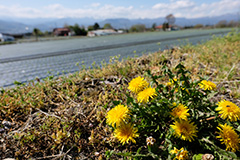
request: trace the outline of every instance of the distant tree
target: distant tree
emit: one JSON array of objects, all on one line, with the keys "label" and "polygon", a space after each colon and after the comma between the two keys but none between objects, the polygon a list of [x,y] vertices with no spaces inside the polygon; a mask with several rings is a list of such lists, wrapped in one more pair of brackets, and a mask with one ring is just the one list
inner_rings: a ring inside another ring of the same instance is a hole
[{"label": "distant tree", "polygon": [[167,31],[165,30],[169,28],[169,24],[166,22],[164,22],[162,26],[163,31]]},{"label": "distant tree", "polygon": [[209,29],[215,28],[214,27],[214,25],[212,25],[206,24],[204,28]]},{"label": "distant tree", "polygon": [[129,30],[129,32],[144,32],[146,29],[145,25],[141,24],[136,24],[138,25],[133,25]]},{"label": "distant tree", "polygon": [[93,25],[89,25],[91,26],[88,26],[88,31],[90,31],[94,30]]},{"label": "distant tree", "polygon": [[129,30],[129,32],[138,32],[135,26],[132,26]]},{"label": "distant tree", "polygon": [[44,34],[44,36],[49,36],[51,33],[49,31],[45,31]]},{"label": "distant tree", "polygon": [[113,28],[110,23],[106,23],[103,28],[106,29],[113,29]]},{"label": "distant tree", "polygon": [[152,30],[155,30],[156,28],[156,23],[153,23],[152,26]]},{"label": "distant tree", "polygon": [[228,27],[237,27],[239,23],[239,22],[232,20],[228,23]]},{"label": "distant tree", "polygon": [[87,32],[84,27],[79,27],[79,25],[77,24],[73,25],[75,26],[70,26],[68,27],[74,31],[76,35],[81,35],[86,36],[87,34]]},{"label": "distant tree", "polygon": [[205,27],[201,24],[197,24],[193,27],[196,28],[202,28]]},{"label": "distant tree", "polygon": [[34,28],[33,31],[33,35],[35,35],[36,39],[37,42],[38,40],[38,36],[42,34],[42,33],[38,28]]},{"label": "distant tree", "polygon": [[94,31],[95,30],[100,29],[100,27],[98,23],[95,23],[93,26]]},{"label": "distant tree", "polygon": [[165,18],[167,21],[169,25],[173,25],[174,24],[176,19],[175,18],[173,14],[170,14],[165,17]]},{"label": "distant tree", "polygon": [[217,28],[222,28],[227,27],[227,21],[226,20],[223,20],[219,21],[216,25]]},{"label": "distant tree", "polygon": [[182,28],[186,29],[190,29],[194,27],[192,26],[185,26]]}]

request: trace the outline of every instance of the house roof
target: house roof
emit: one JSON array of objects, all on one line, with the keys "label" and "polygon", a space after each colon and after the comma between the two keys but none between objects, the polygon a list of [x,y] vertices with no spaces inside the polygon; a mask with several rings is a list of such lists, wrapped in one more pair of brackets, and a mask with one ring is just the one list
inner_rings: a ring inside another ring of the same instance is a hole
[{"label": "house roof", "polygon": [[162,29],[163,26],[161,25],[154,27],[157,29]]},{"label": "house roof", "polygon": [[70,29],[68,28],[56,28],[52,31],[56,32],[54,31],[60,31],[58,32],[65,31],[70,31]]},{"label": "house roof", "polygon": [[[158,25],[160,26],[156,26],[155,29],[162,29],[163,27],[163,25]],[[173,27],[171,26],[173,25],[169,25],[169,28]]]}]

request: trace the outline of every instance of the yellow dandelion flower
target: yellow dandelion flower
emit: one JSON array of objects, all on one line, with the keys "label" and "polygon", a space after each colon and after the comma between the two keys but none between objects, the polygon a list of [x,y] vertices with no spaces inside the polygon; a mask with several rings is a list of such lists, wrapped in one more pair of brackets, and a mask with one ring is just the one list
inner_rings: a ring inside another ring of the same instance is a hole
[{"label": "yellow dandelion flower", "polygon": [[143,78],[139,76],[139,77],[133,79],[129,82],[129,86],[128,89],[133,92],[136,93],[138,93],[143,90],[150,85],[149,84],[148,82],[143,79],[145,78]]},{"label": "yellow dandelion flower", "polygon": [[169,87],[173,86],[172,85],[172,83],[171,82],[167,82],[165,85]]},{"label": "yellow dandelion flower", "polygon": [[183,90],[184,90],[189,94],[190,94],[189,90],[182,87],[180,88]]},{"label": "yellow dandelion flower", "polygon": [[177,78],[173,78],[173,80],[170,80],[173,84],[175,80],[176,83],[178,80]]},{"label": "yellow dandelion flower", "polygon": [[181,138],[183,140],[190,141],[190,143],[193,139],[194,141],[194,137],[197,137],[197,127],[193,122],[191,123],[190,121],[186,120],[182,120],[178,121],[175,121],[173,125],[170,125],[171,127],[174,131],[175,136]]},{"label": "yellow dandelion flower", "polygon": [[239,136],[234,130],[232,127],[226,124],[222,125],[221,123],[219,128],[218,126],[217,128],[221,131],[217,133],[221,134],[220,135],[216,137],[219,138],[221,142],[222,140],[222,144],[225,144],[226,146],[226,150],[232,151],[233,152],[240,151],[240,147],[239,145],[240,141]]},{"label": "yellow dandelion flower", "polygon": [[174,108],[170,114],[175,118],[184,119],[182,120],[187,120],[187,116],[191,116],[190,115],[188,112],[189,110],[186,105],[185,107],[183,104],[179,104],[176,108]]},{"label": "yellow dandelion flower", "polygon": [[170,151],[170,154],[175,154],[176,155],[174,159],[175,160],[175,159],[182,160],[187,160],[189,158],[188,155],[188,151],[186,150],[184,150],[184,148],[179,149],[179,151],[175,146],[174,149]]},{"label": "yellow dandelion flower", "polygon": [[173,80],[171,79],[169,79],[169,83],[168,81],[165,85],[169,87],[172,87],[174,83],[174,81],[177,82],[177,78],[173,78]]},{"label": "yellow dandelion flower", "polygon": [[218,103],[218,107],[216,109],[217,112],[218,110],[220,115],[221,113],[221,118],[229,120],[233,122],[238,120],[239,118],[240,120],[240,108],[235,104],[229,101],[223,100],[219,102]]},{"label": "yellow dandelion flower", "polygon": [[133,126],[130,122],[129,124],[121,123],[121,125],[116,128],[114,132],[114,137],[118,139],[124,146],[125,143],[129,143],[129,139],[130,140],[134,143],[136,143],[135,139],[133,139],[139,137],[139,134],[137,134],[138,129],[133,127]]},{"label": "yellow dandelion flower", "polygon": [[173,108],[178,104],[175,102],[173,102],[171,107],[170,105],[169,108]]},{"label": "yellow dandelion flower", "polygon": [[174,148],[174,149],[170,151],[170,154],[177,154],[179,150],[175,147]]},{"label": "yellow dandelion flower", "polygon": [[128,108],[126,108],[128,107],[120,104],[110,110],[107,114],[106,119],[107,117],[107,121],[106,121],[108,124],[113,126],[113,128],[116,123],[116,126],[120,125],[121,122],[130,117],[129,116],[128,114],[130,113],[130,112]]},{"label": "yellow dandelion flower", "polygon": [[212,90],[216,89],[216,84],[213,83],[213,82],[205,80],[202,80],[199,84],[200,88],[204,89],[205,90]]},{"label": "yellow dandelion flower", "polygon": [[172,105],[175,106],[178,104],[175,102],[173,102]]},{"label": "yellow dandelion flower", "polygon": [[141,103],[145,103],[149,102],[149,99],[152,98],[157,95],[156,92],[155,88],[152,88],[150,87],[138,93],[137,100]]}]

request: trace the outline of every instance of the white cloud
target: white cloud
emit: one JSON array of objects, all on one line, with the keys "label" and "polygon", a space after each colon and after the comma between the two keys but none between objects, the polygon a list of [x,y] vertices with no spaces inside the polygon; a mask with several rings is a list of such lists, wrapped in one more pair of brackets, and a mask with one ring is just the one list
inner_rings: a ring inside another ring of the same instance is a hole
[{"label": "white cloud", "polygon": [[89,6],[94,7],[99,7],[100,5],[100,3],[93,3]]},{"label": "white cloud", "polygon": [[173,10],[184,9],[188,9],[195,6],[195,3],[190,1],[191,0],[179,0],[177,1],[171,1],[171,3],[159,3],[153,6],[152,8],[155,9],[166,9]]},{"label": "white cloud", "polygon": [[69,8],[64,6],[60,4],[54,4],[46,6],[39,8],[32,8],[20,6],[19,5],[9,6],[0,5],[0,16],[2,17],[6,16],[31,18],[52,18],[75,17],[81,18],[84,17],[90,17],[103,19],[108,18],[153,18],[164,17],[168,14],[171,13],[178,17],[183,17],[192,18],[208,16],[214,16],[221,15],[227,13],[234,13],[239,12],[240,4],[240,0],[221,0],[217,2],[209,3],[203,3],[198,5],[192,0],[170,0],[169,3],[160,3],[156,4],[150,8],[144,7],[136,8],[132,6],[125,7],[123,6],[105,5],[98,3],[93,3],[86,7],[75,9]]},{"label": "white cloud", "polygon": [[22,17],[31,18],[36,15],[38,15],[42,13],[40,10],[32,8],[26,7],[16,6],[16,5],[9,7],[1,5],[0,6],[0,16],[4,16],[9,17],[11,16],[16,17]]},{"label": "white cloud", "polygon": [[217,2],[209,3],[210,4],[203,3],[200,5],[195,4],[193,1],[189,0],[180,0],[174,1],[176,0],[171,0],[170,3],[160,3],[156,4],[151,8],[154,10],[158,13],[159,13],[163,14],[165,11],[165,14],[171,13],[175,15],[177,17],[181,17],[194,18],[210,16],[217,16],[222,15],[228,13],[234,13],[239,12],[240,5],[240,1],[232,0],[222,0]]}]

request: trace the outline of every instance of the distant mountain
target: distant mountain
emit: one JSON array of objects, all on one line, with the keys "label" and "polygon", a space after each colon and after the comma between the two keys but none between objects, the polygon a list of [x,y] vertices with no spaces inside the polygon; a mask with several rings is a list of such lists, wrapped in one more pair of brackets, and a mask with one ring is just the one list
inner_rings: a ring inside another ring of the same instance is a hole
[{"label": "distant mountain", "polygon": [[145,24],[146,27],[151,27],[153,23],[159,24],[160,21],[161,25],[163,23],[165,18],[149,19],[131,19],[119,18],[117,19],[107,19],[103,21],[100,21],[99,24],[102,28],[105,25],[103,24],[109,23],[113,26],[112,27],[119,29],[119,28],[123,29],[127,29],[131,27],[132,25],[139,24]]},{"label": "distant mountain", "polygon": [[90,25],[92,25],[96,22],[98,22],[102,20],[98,20],[91,18],[60,18],[62,19],[58,19],[50,21],[43,23],[34,24],[34,27],[36,27],[40,29],[41,30],[51,30],[55,28],[62,27],[66,24],[68,25],[72,25],[79,24],[79,26],[83,26],[86,27]]},{"label": "distant mountain", "polygon": [[17,22],[10,21],[6,21],[0,20],[0,33],[23,33],[28,31],[28,30],[32,31],[32,26],[29,26],[25,24]]},{"label": "distant mountain", "polygon": [[175,23],[180,26],[190,26],[198,24],[209,25],[214,25],[218,23],[219,21],[224,20],[229,21],[233,20],[235,21],[239,21],[239,18],[237,14],[225,14],[225,15],[210,17],[194,18],[189,19],[185,18],[176,18],[176,22]]},{"label": "distant mountain", "polygon": [[[157,18],[153,19],[145,18],[147,19],[133,19],[121,18],[109,19],[101,20],[103,19],[85,18],[63,18],[59,19],[49,18],[37,18],[33,19],[21,18],[1,18],[0,16],[0,28],[0,32],[9,33],[16,33],[31,32],[34,28],[38,28],[42,31],[51,31],[54,29],[52,28],[62,27],[66,24],[70,25],[79,24],[79,26],[83,26],[88,27],[86,26],[92,25],[96,22],[99,23],[100,27],[103,27],[105,23],[110,23],[114,28],[119,29],[127,29],[136,24],[143,24],[147,27],[151,27],[155,22],[157,26],[158,25],[162,24],[166,21],[164,17]],[[179,25],[180,26],[192,26],[198,24],[209,25],[213,25],[217,23],[222,20],[226,20],[229,21],[233,20],[235,21],[239,21],[239,18],[237,14],[224,14],[226,15],[210,17],[194,18],[188,19],[190,18],[185,18],[177,17],[176,20],[175,24]],[[27,26],[28,30],[25,30]]]},{"label": "distant mountain", "polygon": [[[175,23],[176,25],[183,26],[193,26],[197,24],[210,25],[214,25],[218,23],[219,21],[223,20],[232,21],[230,20],[239,21],[238,15],[236,14],[224,14],[226,15],[211,17],[193,18],[190,19],[188,18],[177,17]],[[160,17],[162,18],[150,19],[126,19],[122,18],[114,19],[108,19],[99,22],[100,26],[104,27],[104,24],[109,23],[115,28],[124,28],[122,29],[130,28],[132,25],[137,24],[145,24],[146,27],[150,27],[155,23],[158,25],[160,25],[164,23],[166,21],[164,17]]]},{"label": "distant mountain", "polygon": [[[69,18],[53,19],[45,18],[47,19],[42,18],[38,19],[16,18],[8,18],[8,20],[5,16],[5,18],[0,18],[1,19],[0,22],[0,33],[19,33],[32,32],[33,28],[37,28],[44,32],[45,31],[51,31],[55,28],[62,27],[66,24],[69,25],[79,24],[80,26],[84,26],[86,27],[90,25],[92,25],[96,22],[102,21],[101,19],[95,20],[97,19],[89,18]],[[26,28],[27,26],[28,30],[26,30]]]}]

